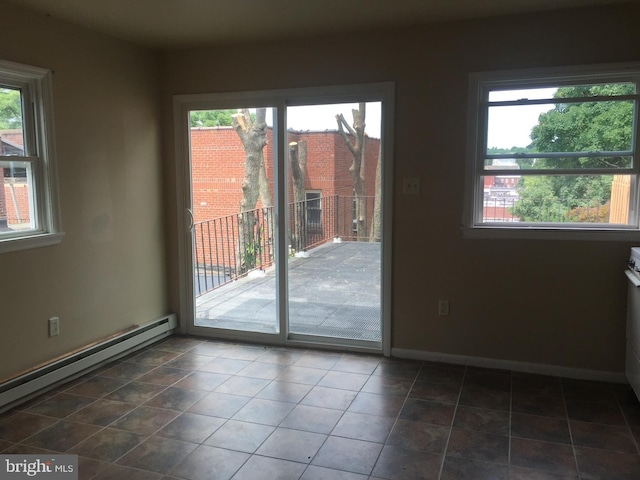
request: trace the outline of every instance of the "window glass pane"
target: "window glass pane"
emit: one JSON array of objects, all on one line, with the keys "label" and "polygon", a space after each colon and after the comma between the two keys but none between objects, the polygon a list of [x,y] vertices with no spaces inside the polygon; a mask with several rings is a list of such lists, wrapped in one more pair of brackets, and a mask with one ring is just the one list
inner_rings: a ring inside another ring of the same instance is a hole
[{"label": "window glass pane", "polygon": [[485,170],[506,169],[520,170],[551,169],[573,169],[582,170],[597,169],[620,168],[632,168],[634,159],[630,156],[610,156],[580,157],[538,158],[518,158],[515,154],[513,158],[485,159]]},{"label": "window glass pane", "polygon": [[23,128],[23,118],[21,92],[17,89],[0,87],[0,156],[24,156]]},{"label": "window glass pane", "polygon": [[[537,105],[488,107],[487,154],[497,153],[574,152],[627,151],[632,149],[633,109],[633,101],[562,103]],[[611,166],[619,166],[617,161]],[[588,168],[598,167],[595,164]]]},{"label": "window glass pane", "polygon": [[35,229],[35,220],[33,212],[34,196],[34,187],[31,164],[27,162],[0,161],[0,236],[17,231]]},{"label": "window glass pane", "polygon": [[627,175],[563,175],[516,176],[482,176],[484,188],[483,209],[483,222],[569,223],[585,224],[592,223],[619,224],[626,225],[630,224],[629,209],[631,186],[631,177]]},{"label": "window glass pane", "polygon": [[489,92],[489,102],[525,100],[536,100],[556,98],[558,97],[563,98],[573,97],[578,98],[584,97],[628,95],[635,93],[635,84],[630,82],[625,83],[593,84],[576,85],[568,87],[561,87],[529,88],[502,90],[493,90]]}]

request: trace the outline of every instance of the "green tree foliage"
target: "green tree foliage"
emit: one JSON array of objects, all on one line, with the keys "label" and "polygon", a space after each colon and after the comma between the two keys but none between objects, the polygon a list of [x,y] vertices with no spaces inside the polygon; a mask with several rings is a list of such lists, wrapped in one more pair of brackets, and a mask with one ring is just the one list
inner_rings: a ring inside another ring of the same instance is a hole
[{"label": "green tree foliage", "polygon": [[194,111],[190,112],[190,127],[209,127],[232,126],[232,116],[237,113],[237,111],[231,110],[209,110],[205,111]]},{"label": "green tree foliage", "polygon": [[18,129],[22,127],[22,109],[20,91],[12,89],[0,88],[0,129]]},{"label": "green tree foliage", "polygon": [[[611,84],[567,87],[559,88],[553,98],[585,97],[585,103],[558,103],[553,109],[541,114],[531,134],[533,152],[610,152],[630,150],[633,118],[633,105],[631,101],[601,102],[588,102],[589,97],[609,95],[634,94],[634,86],[625,84]],[[560,158],[549,158],[537,159],[530,168],[545,169],[585,169],[585,175],[578,176],[572,175],[529,177],[522,177],[519,186],[520,199],[513,208],[513,214],[525,221],[587,221],[608,222],[608,204],[611,194],[612,176],[588,175],[589,169],[617,166],[623,167],[630,166],[630,158],[616,155],[606,157]]]}]

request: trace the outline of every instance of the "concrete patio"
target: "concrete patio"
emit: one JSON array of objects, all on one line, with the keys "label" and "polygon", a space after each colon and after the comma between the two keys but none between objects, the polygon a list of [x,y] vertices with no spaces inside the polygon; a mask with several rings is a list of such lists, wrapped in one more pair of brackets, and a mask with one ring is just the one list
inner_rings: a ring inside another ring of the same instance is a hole
[{"label": "concrete patio", "polygon": [[[380,243],[356,242],[328,243],[308,251],[309,256],[289,258],[289,332],[294,333],[358,340],[381,341],[381,311],[380,302],[381,268],[381,254]],[[274,267],[262,272],[255,272],[246,277],[217,289],[196,299],[196,325],[253,332],[276,333],[278,328],[276,313],[276,288]]]}]

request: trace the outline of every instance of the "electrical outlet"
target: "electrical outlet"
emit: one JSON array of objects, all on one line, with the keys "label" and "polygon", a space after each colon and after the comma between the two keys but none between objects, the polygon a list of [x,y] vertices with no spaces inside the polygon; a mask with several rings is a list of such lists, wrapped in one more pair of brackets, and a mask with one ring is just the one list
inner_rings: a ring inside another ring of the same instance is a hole
[{"label": "electrical outlet", "polygon": [[406,194],[416,195],[420,193],[420,177],[405,177],[403,180],[403,193]]},{"label": "electrical outlet", "polygon": [[59,317],[52,317],[48,320],[49,330],[49,337],[59,336]]},{"label": "electrical outlet", "polygon": [[438,315],[441,316],[449,316],[449,308],[450,308],[449,304],[449,300],[439,300],[438,305]]}]

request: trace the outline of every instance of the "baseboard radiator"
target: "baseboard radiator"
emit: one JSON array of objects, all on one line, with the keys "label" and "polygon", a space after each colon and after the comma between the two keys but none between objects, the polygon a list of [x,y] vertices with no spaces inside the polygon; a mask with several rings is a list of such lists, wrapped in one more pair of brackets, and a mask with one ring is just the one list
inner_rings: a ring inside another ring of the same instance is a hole
[{"label": "baseboard radiator", "polygon": [[0,384],[0,413],[28,400],[33,397],[55,387],[60,384],[83,375],[105,364],[142,348],[148,345],[171,335],[177,326],[177,318],[175,314],[171,314],[143,325],[132,328],[119,335],[114,336],[68,355]]}]

